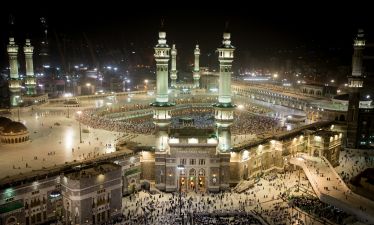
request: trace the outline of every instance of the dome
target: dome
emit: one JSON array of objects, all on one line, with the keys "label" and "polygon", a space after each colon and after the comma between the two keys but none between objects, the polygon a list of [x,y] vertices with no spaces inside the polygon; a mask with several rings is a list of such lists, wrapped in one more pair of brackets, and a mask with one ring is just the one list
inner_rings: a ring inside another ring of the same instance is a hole
[{"label": "dome", "polygon": [[4,128],[3,133],[18,133],[27,131],[27,129],[25,125],[19,122],[14,122],[14,121],[10,123]]},{"label": "dome", "polygon": [[6,117],[0,117],[0,129],[3,128],[4,129],[8,124],[12,122],[11,119],[10,119]]}]

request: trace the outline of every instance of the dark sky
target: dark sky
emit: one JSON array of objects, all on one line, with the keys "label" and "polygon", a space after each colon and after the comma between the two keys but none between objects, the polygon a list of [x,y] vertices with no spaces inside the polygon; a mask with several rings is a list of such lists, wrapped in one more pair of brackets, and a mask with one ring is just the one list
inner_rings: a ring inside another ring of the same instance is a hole
[{"label": "dark sky", "polygon": [[[161,18],[165,19],[165,27],[169,44],[174,43],[187,54],[192,54],[194,43],[199,42],[202,51],[211,52],[220,44],[226,20],[229,21],[229,27],[232,34],[233,44],[243,51],[249,51],[265,55],[275,49],[290,48],[300,45],[320,46],[324,48],[334,47],[347,49],[347,57],[351,54],[351,47],[353,35],[359,27],[364,28],[369,38],[373,32],[374,13],[369,11],[370,7],[362,3],[336,3],[329,5],[317,2],[282,5],[276,5],[272,3],[261,5],[254,5],[250,2],[246,5],[239,5],[233,2],[226,1],[227,6],[217,2],[213,2],[208,5],[202,5],[198,2],[180,2],[178,6],[174,8],[155,6],[139,3],[135,5],[131,5],[124,2],[115,5],[101,1],[97,3],[89,2],[84,4],[70,3],[63,1],[54,1],[53,6],[46,4],[42,5],[18,6],[12,11],[7,7],[0,12],[0,27],[7,29],[10,13],[14,16],[17,30],[16,35],[21,41],[26,34],[32,38],[40,36],[39,18],[43,16],[47,18],[49,26],[50,34],[55,30],[60,33],[66,33],[72,35],[80,35],[83,31],[94,41],[98,40],[110,43],[114,48],[124,40],[140,44],[152,46],[156,43],[158,30]],[[1,62],[6,57],[4,53],[9,32],[1,32]],[[170,6],[174,2],[157,2]]]}]

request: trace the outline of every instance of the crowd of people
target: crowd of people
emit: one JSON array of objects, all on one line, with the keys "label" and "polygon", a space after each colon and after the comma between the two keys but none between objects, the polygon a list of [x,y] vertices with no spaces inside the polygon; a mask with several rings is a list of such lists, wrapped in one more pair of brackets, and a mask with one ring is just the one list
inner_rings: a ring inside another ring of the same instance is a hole
[{"label": "crowd of people", "polygon": [[294,205],[295,206],[309,213],[318,217],[319,218],[325,218],[332,222],[336,224],[343,224],[344,219],[348,218],[350,215],[339,209],[335,207],[322,202],[317,198],[313,198],[304,196],[296,196],[298,197],[293,197],[291,198]]},{"label": "crowd of people", "polygon": [[149,116],[138,117],[120,121],[118,121],[105,117],[99,115],[95,113],[96,109],[88,109],[83,112],[77,119],[81,121],[84,124],[96,129],[101,129],[118,132],[149,134],[151,134],[154,132],[155,126],[152,121],[151,117]]},{"label": "crowd of people", "polygon": [[[81,121],[84,124],[96,129],[103,129],[118,132],[124,132],[142,134],[154,134],[156,126],[152,121],[152,115],[143,115],[135,116],[126,119],[118,120],[108,116],[103,116],[98,109],[86,109],[77,119]],[[253,113],[261,112],[261,108],[253,105],[247,105],[245,110],[236,110],[233,123],[231,130],[233,134],[260,134],[269,131],[275,132],[279,130],[279,121],[274,118],[265,116],[255,115]],[[193,126],[197,128],[214,128],[214,107],[195,107],[191,105],[190,107],[178,108],[171,112],[172,119],[171,122],[171,128],[180,128],[186,126]],[[135,105],[131,105],[120,107],[120,110],[126,111],[146,109],[148,106],[137,104]],[[192,119],[193,123],[181,123],[180,120],[183,117],[188,117]]]},{"label": "crowd of people", "polygon": [[256,218],[251,214],[247,212],[241,211],[243,212],[218,213],[196,213],[192,215],[193,224],[198,225],[212,225],[210,224],[225,225],[229,224],[232,225],[259,225],[264,224]]},{"label": "crowd of people", "polygon": [[235,114],[234,118],[234,122],[231,128],[231,130],[232,134],[236,135],[237,134],[262,134],[266,132],[276,132],[280,130],[279,120],[276,119],[271,117],[254,115],[248,112],[244,111],[236,111]]},{"label": "crowd of people", "polygon": [[345,150],[340,153],[340,165],[336,168],[337,172],[341,175],[342,179],[347,183],[355,176],[359,174],[360,172],[365,170],[367,168],[374,167],[374,156],[367,153],[362,154],[362,151],[358,152],[354,150],[345,149]]},{"label": "crowd of people", "polygon": [[[244,224],[262,224],[253,214],[245,212],[243,205],[245,203],[244,199],[239,200],[239,207],[234,201],[231,196],[231,192],[211,193],[182,193],[182,202],[179,201],[179,194],[170,193],[170,194],[163,193],[159,194],[150,194],[146,192],[141,192],[127,198],[126,199],[124,207],[123,218],[121,224],[168,224],[180,224],[182,219],[186,224],[231,224],[235,225]],[[247,201],[249,204],[251,201]]]}]

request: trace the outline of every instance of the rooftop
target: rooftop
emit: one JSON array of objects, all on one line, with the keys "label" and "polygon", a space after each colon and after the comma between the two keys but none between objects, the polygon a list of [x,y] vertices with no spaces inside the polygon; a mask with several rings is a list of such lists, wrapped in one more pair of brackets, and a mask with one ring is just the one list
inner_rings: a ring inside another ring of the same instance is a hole
[{"label": "rooftop", "polygon": [[116,164],[107,162],[108,163],[104,163],[97,165],[93,164],[87,165],[79,165],[74,167],[74,170],[77,170],[75,171],[64,175],[70,179],[75,180],[83,178],[95,177],[96,176],[101,175],[117,170],[121,168],[122,167]]}]

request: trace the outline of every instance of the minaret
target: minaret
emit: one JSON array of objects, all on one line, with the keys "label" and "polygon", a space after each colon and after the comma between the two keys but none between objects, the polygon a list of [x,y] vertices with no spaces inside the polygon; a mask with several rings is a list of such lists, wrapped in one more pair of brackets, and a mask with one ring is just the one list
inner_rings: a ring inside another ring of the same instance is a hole
[{"label": "minaret", "polygon": [[171,63],[171,69],[170,74],[171,82],[171,86],[172,88],[176,88],[176,82],[177,76],[176,63],[177,49],[175,48],[175,44],[173,44],[171,51],[172,60]]},{"label": "minaret", "polygon": [[356,37],[353,44],[354,51],[352,59],[352,74],[348,78],[349,96],[349,100],[347,116],[347,147],[353,148],[357,148],[358,131],[357,133],[358,125],[359,110],[360,94],[360,90],[363,86],[363,80],[364,78],[362,72],[362,64],[363,52],[365,45],[364,33],[362,29],[359,29]]},{"label": "minaret", "polygon": [[29,39],[26,39],[26,43],[24,47],[25,60],[26,66],[26,82],[25,82],[27,90],[27,95],[35,95],[36,93],[36,83],[33,66],[33,52],[34,48],[31,44]]},{"label": "minaret", "polygon": [[17,58],[18,52],[18,45],[16,45],[13,37],[9,37],[9,43],[7,47],[7,51],[9,56],[10,79],[9,81],[10,99],[10,103],[11,107],[15,107],[18,106],[21,99],[21,85],[18,72],[18,62]]},{"label": "minaret", "polygon": [[[165,176],[167,169],[165,159],[170,152],[169,143],[169,134],[168,134],[171,117],[171,108],[176,104],[169,102],[168,96],[168,69],[169,53],[170,49],[166,42],[166,33],[160,30],[158,43],[155,47],[155,54],[157,83],[156,97],[156,101],[150,105],[153,106],[153,122],[156,126],[155,160],[156,158],[155,169],[156,187],[160,190],[164,190],[168,187],[166,186],[167,180],[172,178]],[[175,165],[172,169],[175,170]]]},{"label": "minaret", "polygon": [[235,48],[231,44],[230,37],[230,33],[226,30],[223,35],[223,42],[221,46],[217,49],[219,53],[218,59],[220,64],[219,89],[219,95],[218,102],[213,105],[215,108],[215,120],[217,132],[218,141],[217,152],[220,156],[222,162],[220,166],[221,171],[220,174],[220,188],[225,189],[229,188],[229,183],[230,175],[228,171],[230,171],[229,167],[231,146],[231,134],[230,127],[233,122],[235,105],[232,104],[231,99],[231,72],[232,62],[234,57],[233,53]]},{"label": "minaret", "polygon": [[196,45],[194,52],[195,59],[194,62],[193,81],[194,79],[194,88],[198,88],[200,87],[199,83],[200,77],[199,60],[200,52],[199,45]]}]

